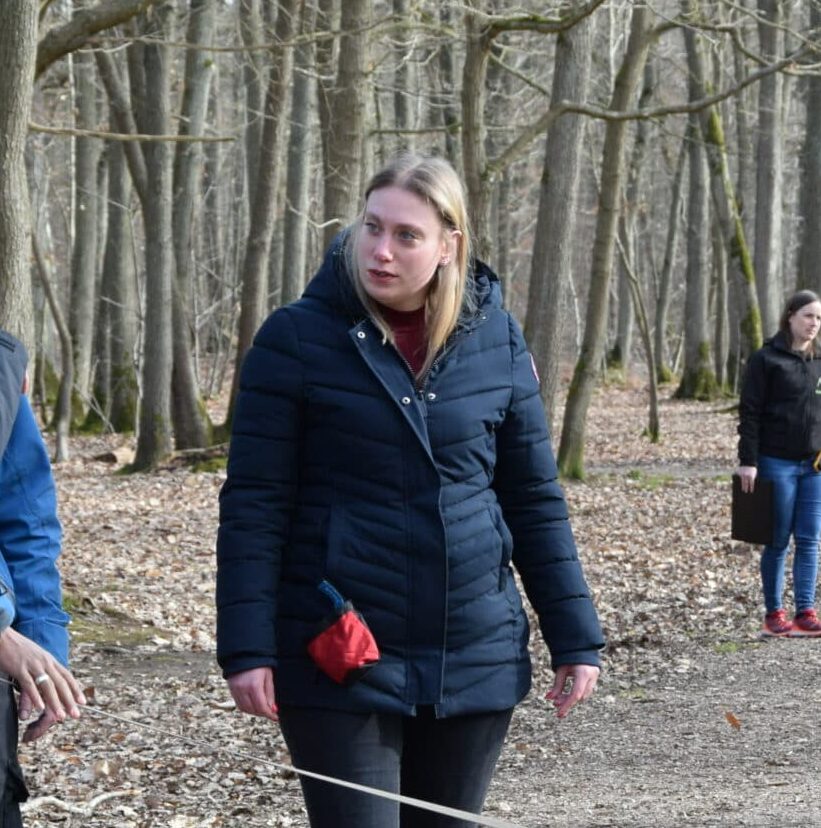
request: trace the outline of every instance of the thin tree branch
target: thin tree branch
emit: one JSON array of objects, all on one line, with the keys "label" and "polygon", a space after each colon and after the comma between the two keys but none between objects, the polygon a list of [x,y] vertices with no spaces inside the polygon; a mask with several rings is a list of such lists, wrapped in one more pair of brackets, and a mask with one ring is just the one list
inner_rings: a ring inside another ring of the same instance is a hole
[{"label": "thin tree branch", "polygon": [[37,51],[35,77],[39,77],[56,60],[68,53],[84,46],[91,35],[122,23],[156,4],[159,0],[103,0],[94,7],[76,9],[69,21],[48,31],[39,42]]},{"label": "thin tree branch", "polygon": [[498,16],[470,7],[465,7],[465,11],[470,12],[479,20],[485,33],[491,39],[505,32],[520,31],[533,31],[545,34],[558,34],[571,28],[592,14],[599,6],[603,5],[604,0],[590,0],[586,4],[568,16],[559,16],[551,17],[535,14],[523,14],[506,17]]},{"label": "thin tree branch", "polygon": [[158,142],[163,141],[179,143],[210,143],[229,142],[237,140],[237,136],[200,136],[178,135],[134,134],[72,128],[68,127],[52,127],[33,122],[29,122],[29,130],[33,132],[74,137],[86,137],[125,142],[137,141],[142,142]]},{"label": "thin tree branch", "polygon": [[606,121],[647,120],[657,119],[671,115],[698,112],[729,98],[748,86],[775,72],[782,71],[796,62],[806,49],[802,47],[791,55],[748,76],[733,86],[713,95],[691,102],[643,110],[616,111],[590,105],[565,101],[560,102],[550,108],[521,132],[514,141],[493,160],[487,163],[487,174],[493,177],[519,158],[526,150],[532,141],[549,128],[556,119],[568,113],[578,114]]}]

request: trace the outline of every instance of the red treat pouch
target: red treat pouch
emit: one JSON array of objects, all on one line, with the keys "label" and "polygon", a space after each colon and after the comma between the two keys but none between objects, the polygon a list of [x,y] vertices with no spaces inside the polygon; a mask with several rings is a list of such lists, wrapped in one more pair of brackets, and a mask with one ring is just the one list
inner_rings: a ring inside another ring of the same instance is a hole
[{"label": "red treat pouch", "polygon": [[324,580],[317,587],[332,603],[333,613],[323,621],[320,632],[309,641],[307,649],[312,659],[323,672],[336,682],[343,685],[350,685],[362,677],[380,658],[378,646],[364,619],[354,608],[328,581]]}]

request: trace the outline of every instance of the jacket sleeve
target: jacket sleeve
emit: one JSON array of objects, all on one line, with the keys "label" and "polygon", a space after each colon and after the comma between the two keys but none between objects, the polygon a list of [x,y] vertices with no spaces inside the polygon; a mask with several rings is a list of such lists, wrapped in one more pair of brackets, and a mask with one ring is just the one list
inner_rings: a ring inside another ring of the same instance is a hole
[{"label": "jacket sleeve", "polygon": [[746,466],[757,466],[761,421],[766,399],[767,383],[764,352],[760,350],[752,355],[748,363],[744,378],[739,402],[738,447],[739,464]]},{"label": "jacket sleeve", "polygon": [[564,496],[557,479],[558,473],[551,446],[537,378],[519,326],[511,317],[510,326],[512,361],[512,398],[504,421],[496,434],[497,458],[494,487],[513,538],[513,563],[520,575],[527,595],[538,617],[542,635],[550,651],[553,667],[571,664],[600,665],[598,650],[604,646],[604,638],[579,561]]},{"label": "jacket sleeve", "polygon": [[233,423],[226,481],[220,493],[220,513],[217,546],[217,657],[224,676],[261,666],[276,666],[276,629],[277,597],[282,551],[288,537],[298,481],[298,446],[302,385],[302,368],[296,331],[288,310],[281,309],[270,316],[258,333],[244,361]]},{"label": "jacket sleeve", "polygon": [[12,431],[0,464],[0,546],[5,569],[0,568],[0,579],[8,581],[16,600],[15,629],[47,650],[64,665],[68,662],[68,615],[63,611],[60,577],[56,562],[61,549],[61,528],[58,520],[55,485],[47,452],[27,398],[22,396]]}]

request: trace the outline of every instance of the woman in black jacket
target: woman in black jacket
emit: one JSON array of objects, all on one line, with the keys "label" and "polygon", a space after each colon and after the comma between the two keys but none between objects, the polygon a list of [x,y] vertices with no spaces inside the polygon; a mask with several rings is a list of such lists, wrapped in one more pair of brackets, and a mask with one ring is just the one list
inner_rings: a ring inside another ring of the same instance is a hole
[{"label": "woman in black jacket", "polygon": [[[227,479],[221,494],[217,584],[217,655],[239,710],[279,721],[296,767],[476,813],[480,810],[514,707],[529,690],[528,621],[512,571],[514,564],[539,620],[556,676],[548,696],[561,718],[592,693],[598,677],[602,636],[577,555],[550,445],[535,372],[518,326],[502,306],[498,278],[471,256],[462,184],[445,160],[408,155],[372,178],[358,222],[337,240],[300,300],[273,313],[259,331],[243,366],[232,436]],[[397,802],[301,778],[312,828],[396,828],[401,821]],[[402,805],[401,826],[468,825]]]},{"label": "woman in black jacket", "polygon": [[[761,560],[761,574],[765,606],[763,634],[771,636],[821,636],[821,626],[814,607],[821,521],[821,477],[817,461],[821,447],[821,358],[817,341],[821,320],[821,301],[815,293],[802,289],[786,302],[777,334],[750,358],[741,394],[738,450],[740,466],[737,471],[743,491],[753,491],[757,476],[774,482],[774,531],[772,543],[764,547]],[[785,561],[791,534],[794,539],[793,579],[795,608],[794,618],[790,621],[782,605]]]}]

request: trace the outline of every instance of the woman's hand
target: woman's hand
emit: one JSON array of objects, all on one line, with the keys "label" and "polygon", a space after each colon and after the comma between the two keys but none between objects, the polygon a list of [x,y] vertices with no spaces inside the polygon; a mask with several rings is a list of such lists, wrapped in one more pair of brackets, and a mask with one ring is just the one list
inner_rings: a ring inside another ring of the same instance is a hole
[{"label": "woman's hand", "polygon": [[53,723],[65,721],[67,715],[78,719],[80,715],[79,706],[86,702],[79,684],[68,669],[64,667],[45,650],[34,642],[11,628],[7,628],[0,636],[0,670],[8,674],[16,680],[20,688],[19,713],[21,719],[28,719],[35,711],[42,715],[27,728],[23,738],[25,742],[34,741],[44,734]]},{"label": "woman's hand", "polygon": [[584,701],[590,697],[594,691],[601,670],[596,666],[584,664],[560,666],[556,671],[553,685],[546,695],[547,699],[553,702],[558,718],[564,718],[577,703]]},{"label": "woman's hand", "polygon": [[231,694],[237,705],[238,709],[248,714],[262,716],[274,721],[278,721],[278,710],[275,699],[273,671],[270,667],[260,667],[240,672],[228,677],[227,681]]},{"label": "woman's hand", "polygon": [[741,491],[747,493],[752,493],[754,490],[755,482],[757,475],[757,468],[754,466],[739,466],[735,473],[740,479]]}]

